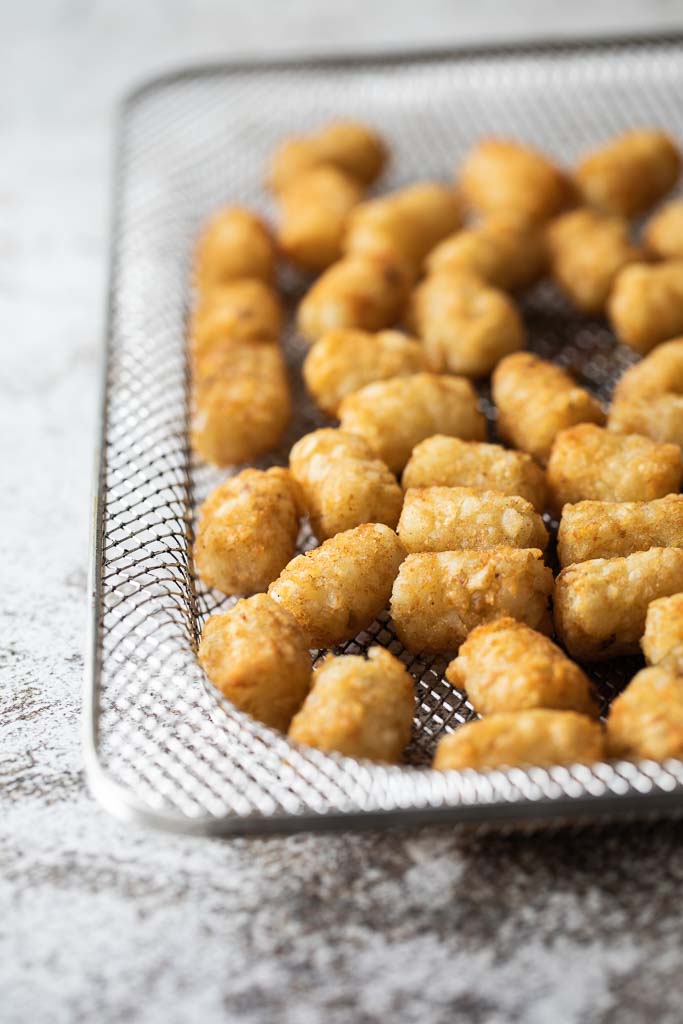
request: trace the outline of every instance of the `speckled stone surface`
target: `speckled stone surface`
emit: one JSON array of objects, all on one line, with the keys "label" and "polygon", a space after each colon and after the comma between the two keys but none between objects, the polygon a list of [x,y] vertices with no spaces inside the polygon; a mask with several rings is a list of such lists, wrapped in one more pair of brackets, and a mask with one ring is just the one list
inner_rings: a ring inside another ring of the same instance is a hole
[{"label": "speckled stone surface", "polygon": [[[195,840],[145,833],[114,822],[92,802],[83,784],[78,732],[83,665],[89,500],[106,261],[109,164],[114,101],[129,84],[160,68],[236,51],[398,45],[477,36],[520,33],[538,22],[544,4],[527,2],[491,21],[494,3],[482,2],[465,17],[446,0],[334,6],[306,0],[278,3],[44,1],[3,6],[0,105],[0,315],[2,346],[0,425],[2,584],[0,591],[0,1021],[4,1024],[218,1021],[353,1024],[386,1021],[560,1024],[672,1024],[681,1020],[683,826],[667,824],[529,837],[477,837],[448,830],[222,841]],[[646,19],[683,26],[680,4],[619,4],[621,27],[640,27]],[[559,30],[597,26],[609,5],[596,3],[556,9]]]}]

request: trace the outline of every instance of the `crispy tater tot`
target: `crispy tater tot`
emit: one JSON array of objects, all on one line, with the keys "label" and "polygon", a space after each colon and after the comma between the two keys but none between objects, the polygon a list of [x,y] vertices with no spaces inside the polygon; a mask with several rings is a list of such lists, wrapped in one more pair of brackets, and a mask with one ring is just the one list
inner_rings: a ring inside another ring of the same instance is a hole
[{"label": "crispy tater tot", "polygon": [[220,345],[247,342],[277,342],[282,328],[282,308],[277,295],[271,287],[258,278],[235,280],[211,290],[202,297],[193,314],[190,329],[190,350],[193,360],[198,360],[215,347]]},{"label": "crispy tater tot", "polygon": [[425,266],[429,275],[445,271],[460,271],[474,274],[489,285],[511,292],[518,292],[529,288],[539,280],[547,267],[548,255],[544,232],[533,225],[526,224],[510,216],[498,215],[487,219],[480,224],[458,231],[445,239],[429,253]]},{"label": "crispy tater tot", "polygon": [[430,369],[430,363],[420,342],[398,331],[386,330],[374,334],[354,329],[338,329],[324,334],[311,348],[303,364],[303,374],[306,385],[321,410],[331,416],[336,416],[342,400],[367,384],[397,376],[404,376]]},{"label": "crispy tater tot", "polygon": [[650,399],[656,396],[670,392],[683,395],[683,336],[659,345],[653,352],[627,369],[617,383],[614,392],[614,399]]},{"label": "crispy tater tot", "polygon": [[625,689],[612,703],[607,721],[607,749],[610,757],[629,760],[648,759],[658,761],[683,757],[683,679],[660,666],[643,669],[638,672]]},{"label": "crispy tater tot", "polygon": [[617,558],[592,560],[567,567],[557,577],[554,595],[555,623],[558,636],[572,656],[585,661],[604,660],[615,656],[636,653],[644,631],[647,608],[651,601],[683,590],[683,549],[659,547]]},{"label": "crispy tater tot", "polygon": [[595,717],[598,713],[598,707],[588,676],[547,637],[508,616],[476,628],[470,633],[446,671],[446,678],[458,689],[465,690],[476,712],[483,715],[502,712],[520,712],[535,708],[575,711]]},{"label": "crispy tater tot", "polygon": [[582,310],[589,313],[600,313],[604,310],[612,286],[618,272],[625,266],[642,258],[642,251],[630,242],[628,221],[624,218],[589,209],[579,209],[563,215],[550,224],[547,232],[552,276],[564,293]]},{"label": "crispy tater tot", "polygon": [[369,200],[356,207],[350,216],[344,250],[349,253],[359,253],[399,258],[407,262],[414,274],[418,273],[427,254],[436,244],[462,224],[463,214],[461,199],[452,187],[436,182],[420,182],[377,199]]},{"label": "crispy tater tot", "polygon": [[457,487],[471,487],[480,490],[495,490],[507,495],[517,495],[529,501],[538,512],[543,511],[546,499],[546,486],[544,472],[528,453],[506,449],[501,446],[482,442],[469,442],[456,438],[435,435],[424,440],[414,448],[402,476],[403,489],[434,486]]},{"label": "crispy tater tot", "polygon": [[290,418],[290,394],[286,368],[280,348],[272,344],[234,344],[205,355],[195,368],[194,408],[191,427],[191,439],[194,450],[204,459],[219,466],[239,464],[261,455],[276,447]]},{"label": "crispy tater tot", "polygon": [[291,261],[305,270],[321,271],[341,257],[343,237],[350,212],[361,199],[362,192],[358,184],[346,174],[329,165],[321,165],[305,172],[293,179],[282,191],[280,197],[280,209],[281,217],[278,238],[282,250]]},{"label": "crispy tater tot", "polygon": [[370,127],[360,122],[349,120],[339,120],[328,123],[306,136],[287,138],[277,149],[272,159],[269,176],[269,184],[277,193],[302,173],[321,165],[330,165],[347,174],[364,186],[371,184],[381,173],[387,158],[386,147],[377,133]]},{"label": "crispy tater tot", "polygon": [[672,260],[656,264],[636,263],[626,267],[617,275],[607,306],[609,318],[618,339],[642,355],[647,354],[655,345],[672,339],[683,332],[683,260]]},{"label": "crispy tater tot", "polygon": [[404,495],[396,479],[383,462],[376,458],[362,437],[329,428],[318,430],[301,438],[290,451],[290,468],[293,476],[300,486],[305,506],[315,535],[320,542],[363,523],[381,523],[393,528],[397,525]]},{"label": "crispy tater tot", "polygon": [[466,272],[455,270],[442,270],[425,279],[413,293],[410,308],[410,316],[427,354],[435,365],[444,367],[447,371],[475,378],[486,376],[503,357],[522,348],[526,339],[526,332],[520,314],[510,297],[501,290],[488,286],[480,279]]},{"label": "crispy tater tot", "polygon": [[630,218],[647,210],[673,188],[680,174],[681,158],[677,146],[667,134],[658,130],[638,129],[619,135],[581,160],[576,170],[576,181],[585,203],[602,210]]},{"label": "crispy tater tot", "polygon": [[562,566],[597,558],[609,558],[622,556],[654,547],[683,547],[683,495],[671,494],[663,498],[651,501],[631,502],[582,501],[576,504],[567,504],[563,507],[558,536],[558,557]]},{"label": "crispy tater tot", "polygon": [[608,427],[619,433],[639,433],[659,442],[670,442],[683,446],[683,337],[659,345],[646,357],[626,371],[616,385],[608,418]]},{"label": "crispy tater tot", "polygon": [[365,524],[336,535],[317,548],[293,559],[271,585],[268,593],[293,615],[303,630],[309,646],[317,648],[330,647],[354,637],[362,630],[368,627],[388,603],[393,582],[401,562],[405,556],[405,549],[395,533],[385,525]]},{"label": "crispy tater tot", "polygon": [[482,491],[467,487],[423,487],[406,491],[397,531],[408,552],[449,551],[468,549],[484,550],[502,546],[546,549],[548,541],[548,535],[541,517],[529,502],[520,497],[504,495],[497,491]]},{"label": "crispy tater tot", "polygon": [[371,257],[361,254],[352,254],[335,263],[322,274],[308,291],[300,303],[297,319],[299,330],[306,340],[314,342],[328,331],[339,328],[358,328],[373,332],[390,326],[400,318],[409,294],[410,277],[404,265],[397,260]]},{"label": "crispy tater tot", "polygon": [[344,399],[339,410],[341,429],[363,436],[375,454],[384,461],[393,472],[400,472],[407,462],[414,447],[425,438],[437,433],[460,437],[466,440],[483,440],[486,432],[485,418],[479,409],[476,392],[469,380],[453,376],[420,373],[405,377],[397,377],[367,385]]},{"label": "crispy tater tot", "polygon": [[287,470],[278,467],[267,470],[246,469],[217,487],[200,507],[197,535],[194,547],[194,563],[206,586],[217,588],[226,594],[249,594],[266,589],[295,555],[300,513],[298,487]]},{"label": "crispy tater tot", "polygon": [[567,176],[541,153],[516,141],[492,138],[479,142],[467,155],[460,171],[460,181],[466,200],[471,207],[485,215],[510,214],[527,223],[538,224],[553,216],[569,205],[573,197],[573,189]]},{"label": "crispy tater tot", "polygon": [[272,281],[275,271],[275,253],[274,244],[265,222],[254,213],[243,207],[225,207],[217,212],[206,224],[198,240],[195,255],[195,282],[202,292],[236,279],[247,278],[258,278],[268,283]]},{"label": "crispy tater tot", "polygon": [[212,615],[204,625],[198,655],[201,664],[211,682],[237,707],[273,728],[286,731],[293,715],[301,705],[309,689],[311,674],[311,661],[304,637],[295,620],[288,612],[264,593],[239,601],[226,613]]},{"label": "crispy tater tot", "polygon": [[482,771],[523,766],[548,767],[575,763],[590,764],[603,760],[605,755],[604,737],[600,724],[587,716],[570,711],[557,711],[545,709],[534,709],[517,712],[494,714],[481,720],[468,722],[439,741],[432,766],[439,771],[472,769]]},{"label": "crispy tater tot", "polygon": [[683,593],[677,593],[670,596],[659,598],[649,604],[647,611],[644,634],[641,640],[641,645],[645,658],[649,665],[656,665],[683,677]]},{"label": "crispy tater tot", "polygon": [[600,403],[584,389],[578,386],[570,374],[561,368],[528,352],[519,352],[505,358],[497,366],[492,377],[492,396],[498,410],[497,432],[507,443],[530,454],[543,464],[547,460],[554,440],[559,432],[578,423],[589,422],[602,424],[606,419]]},{"label": "crispy tater tot", "polygon": [[504,616],[512,616],[543,632],[549,632],[551,625],[549,606],[553,583],[552,571],[544,565],[541,550],[499,547],[486,551],[457,551],[409,554],[401,566],[392,591],[391,613],[398,637],[409,650],[416,652],[439,652],[456,650],[474,627]]},{"label": "crispy tater tot", "polygon": [[595,425],[583,423],[563,431],[557,436],[548,462],[547,475],[551,504],[558,513],[566,503],[574,504],[586,500],[614,502],[648,502],[678,491],[683,473],[683,463],[680,447],[669,444],[659,444],[638,434],[620,435]]},{"label": "crispy tater tot", "polygon": [[656,257],[663,259],[670,259],[683,260],[683,199],[678,199],[668,203],[649,220],[644,230],[644,239],[647,250]]},{"label": "crispy tater tot", "polygon": [[334,751],[347,756],[381,762],[397,763],[410,739],[414,707],[413,680],[401,662],[386,650],[375,646],[368,650],[366,659],[355,655],[339,656],[328,655],[313,673],[312,688],[302,707],[292,721],[289,732],[290,739],[325,751]]}]

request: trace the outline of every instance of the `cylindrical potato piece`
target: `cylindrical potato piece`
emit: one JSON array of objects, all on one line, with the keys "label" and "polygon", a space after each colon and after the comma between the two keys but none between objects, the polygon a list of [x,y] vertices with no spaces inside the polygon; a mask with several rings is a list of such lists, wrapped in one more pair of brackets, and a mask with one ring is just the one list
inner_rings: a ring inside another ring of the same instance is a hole
[{"label": "cylindrical potato piece", "polygon": [[306,136],[289,138],[282,143],[275,152],[270,168],[269,184],[278,193],[304,172],[321,165],[330,165],[353,178],[362,186],[370,185],[381,173],[387,158],[386,148],[380,137],[371,127],[360,122],[349,120],[338,120],[327,124]]},{"label": "cylindrical potato piece", "polygon": [[600,148],[583,158],[576,170],[576,181],[585,203],[601,210],[630,218],[646,211],[673,188],[680,173],[681,159],[678,147],[666,133],[653,129],[638,129],[619,135]]},{"label": "cylindrical potato piece", "polygon": [[443,270],[425,279],[413,293],[410,310],[411,319],[429,357],[436,366],[443,366],[447,371],[475,378],[486,376],[503,357],[522,348],[526,339],[526,332],[520,315],[512,300],[501,290],[488,286],[480,279],[466,272],[455,270]]},{"label": "cylindrical potato piece", "polygon": [[328,648],[352,638],[369,626],[388,603],[392,585],[405,554],[405,549],[395,533],[385,525],[365,524],[336,535],[317,548],[293,559],[269,588],[268,594],[292,614],[303,630],[310,648]]},{"label": "cylindrical potato piece", "polygon": [[340,328],[358,328],[369,331],[376,331],[392,325],[400,318],[409,294],[410,277],[404,265],[397,260],[371,257],[361,254],[352,254],[335,263],[320,276],[301,301],[298,312],[297,321],[300,332],[307,341],[313,342],[329,331]]},{"label": "cylindrical potato piece", "polygon": [[608,303],[608,315],[618,339],[642,355],[646,354],[658,344],[672,339],[683,332],[683,260],[671,260],[656,264],[636,263],[626,267],[617,275]]},{"label": "cylindrical potato piece", "polygon": [[683,550],[676,548],[652,548],[623,557],[608,559],[595,559],[566,567],[557,577],[554,596],[555,622],[557,634],[572,657],[586,661],[598,661],[621,655],[637,653],[644,630],[648,606],[653,600],[683,590]]},{"label": "cylindrical potato piece", "polygon": [[388,330],[373,334],[362,330],[342,329],[327,332],[313,345],[303,364],[303,374],[306,385],[321,410],[331,416],[336,416],[342,400],[367,384],[397,376],[404,376],[430,369],[429,361],[421,344],[416,340],[398,331]]},{"label": "cylindrical potato piece", "polygon": [[528,352],[519,352],[505,358],[497,366],[492,377],[492,396],[498,410],[497,432],[509,444],[530,454],[543,464],[547,461],[555,437],[562,431],[576,424],[587,422],[602,424],[605,420],[605,415],[598,401],[577,384],[565,370]]},{"label": "cylindrical potato piece", "polygon": [[465,198],[471,207],[485,215],[509,214],[526,223],[538,224],[557,214],[571,202],[573,191],[567,176],[541,153],[518,142],[504,139],[491,138],[480,141],[467,155],[460,172],[460,181]]},{"label": "cylindrical potato piece", "polygon": [[614,391],[614,399],[647,399],[670,392],[683,395],[683,336],[659,345],[653,352],[627,369],[618,381]]},{"label": "cylindrical potato piece", "polygon": [[282,325],[282,307],[274,289],[258,278],[233,280],[212,290],[201,297],[192,317],[190,329],[190,350],[193,361],[201,360],[205,355],[216,347],[247,342],[278,342]]},{"label": "cylindrical potato piece", "polygon": [[397,763],[410,739],[414,707],[413,681],[403,664],[386,650],[375,646],[368,650],[367,659],[355,655],[339,656],[328,655],[313,673],[312,688],[301,709],[293,719],[289,732],[290,739],[326,751],[333,751],[347,756],[381,762]]},{"label": "cylindrical potato piece", "polygon": [[545,709],[535,709],[524,711],[494,714],[481,720],[466,723],[439,741],[432,766],[439,771],[473,769],[479,771],[485,771],[523,766],[550,767],[554,765],[591,764],[605,759],[605,748],[603,734],[600,724],[587,716],[570,711],[557,711]]},{"label": "cylindrical potato piece", "polygon": [[262,455],[276,447],[290,418],[290,394],[286,368],[280,348],[272,344],[234,344],[207,354],[195,368],[195,383],[194,409],[191,430],[192,446],[200,457],[219,466],[240,464]]},{"label": "cylindrical potato piece", "polygon": [[514,293],[525,290],[537,282],[545,272],[548,256],[544,230],[511,217],[501,215],[488,218],[482,223],[457,232],[445,239],[430,252],[426,261],[426,268],[429,275],[447,271],[457,271],[474,274],[490,286]]},{"label": "cylindrical potato piece", "polygon": [[683,593],[677,593],[670,596],[660,598],[650,603],[647,611],[644,634],[641,640],[641,646],[648,665],[656,665],[683,677]]},{"label": "cylindrical potato piece", "polygon": [[663,498],[651,501],[631,502],[582,501],[576,504],[566,504],[562,510],[558,536],[558,557],[562,566],[598,558],[610,558],[624,556],[653,547],[683,547],[683,495],[671,494]]},{"label": "cylindrical potato piece", "polygon": [[280,225],[278,237],[282,250],[291,261],[303,269],[316,272],[324,269],[341,257],[343,237],[349,215],[362,196],[361,189],[355,180],[331,165],[321,165],[301,173],[285,186],[280,195]]},{"label": "cylindrical potato piece", "polygon": [[198,240],[195,253],[195,280],[200,291],[204,292],[233,280],[245,278],[258,278],[269,284],[273,279],[275,271],[275,248],[270,232],[264,221],[254,213],[243,207],[225,207],[217,212],[206,224]]},{"label": "cylindrical potato piece", "polygon": [[677,199],[667,204],[648,221],[644,231],[644,239],[648,251],[658,258],[683,260],[683,199]]},{"label": "cylindrical potato piece", "polygon": [[580,209],[564,214],[549,225],[548,236],[552,277],[574,304],[587,313],[600,313],[604,310],[616,275],[625,266],[642,258],[642,251],[631,243],[629,222],[624,218],[589,209]]},{"label": "cylindrical potato piece", "polygon": [[626,371],[617,383],[609,412],[608,423],[609,428],[619,433],[639,433],[659,442],[669,442],[683,446],[683,337],[659,345],[646,357]]},{"label": "cylindrical potato piece", "polygon": [[480,490],[494,490],[507,495],[517,495],[529,501],[537,511],[542,512],[546,501],[546,486],[544,472],[531,456],[523,452],[506,449],[501,446],[482,442],[464,441],[458,438],[437,435],[427,438],[414,448],[402,476],[403,489],[434,486],[451,487],[470,487]]},{"label": "cylindrical potato piece", "polygon": [[658,666],[644,669],[637,673],[626,688],[612,703],[607,723],[607,749],[610,757],[630,760],[647,759],[662,761],[683,756],[683,678],[674,674],[662,667]]},{"label": "cylindrical potato piece", "polygon": [[638,434],[620,435],[595,425],[584,423],[561,432],[555,440],[547,467],[547,478],[551,504],[556,512],[560,512],[565,503],[575,504],[585,500],[616,502],[647,502],[678,492],[683,474],[683,461],[680,447],[670,444],[659,444]]},{"label": "cylindrical potato piece", "polygon": [[236,707],[268,725],[282,731],[286,731],[294,714],[301,705],[309,689],[311,674],[311,660],[304,638],[294,618],[283,608],[264,593],[239,601],[227,612],[211,616],[204,625],[198,654],[199,660],[209,679]]},{"label": "cylindrical potato piece", "polygon": [[549,632],[551,625],[549,607],[553,584],[552,571],[544,565],[541,550],[500,547],[485,551],[457,551],[411,554],[403,561],[392,591],[391,612],[398,637],[409,650],[416,652],[443,652],[456,650],[474,627],[504,616],[511,616],[542,632]]},{"label": "cylindrical potato piece", "polygon": [[502,546],[546,549],[548,541],[548,534],[541,517],[529,502],[520,497],[504,495],[497,491],[482,491],[467,487],[426,487],[407,490],[397,529],[398,534],[408,552],[449,551],[468,549],[485,550]]},{"label": "cylindrical potato piece", "polygon": [[446,671],[446,678],[458,689],[465,690],[475,710],[482,715],[506,712],[522,712],[536,708],[574,711],[597,717],[598,707],[588,676],[547,637],[510,617],[505,617],[476,628],[470,633]]},{"label": "cylindrical potato piece", "polygon": [[476,391],[468,380],[460,377],[427,373],[420,373],[406,377],[397,377],[367,385],[344,399],[339,410],[341,428],[364,437],[375,454],[384,461],[393,472],[400,472],[408,460],[414,447],[425,438],[435,434],[457,436],[467,440],[483,440],[486,432],[485,418],[479,409]]},{"label": "cylindrical potato piece", "polygon": [[243,595],[265,590],[295,555],[300,513],[297,486],[287,470],[278,467],[265,470],[247,469],[224,482],[211,493],[199,510],[199,520],[194,550],[194,562],[200,576],[206,585],[230,595]]},{"label": "cylindrical potato piece", "polygon": [[361,437],[330,428],[318,430],[301,438],[290,451],[290,468],[293,476],[300,486],[305,506],[315,535],[321,541],[365,523],[381,523],[395,529],[399,517],[403,499],[403,492],[396,479],[383,462],[375,458],[367,443]]}]

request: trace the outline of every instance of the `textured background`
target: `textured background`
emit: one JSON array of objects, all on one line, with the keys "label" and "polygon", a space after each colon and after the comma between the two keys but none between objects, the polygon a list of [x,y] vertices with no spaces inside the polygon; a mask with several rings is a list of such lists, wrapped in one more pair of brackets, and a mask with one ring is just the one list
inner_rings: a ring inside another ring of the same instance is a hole
[{"label": "textured background", "polygon": [[394,1019],[407,1022],[668,1024],[681,1021],[679,982],[683,959],[679,896],[683,873],[683,827],[669,824],[529,838],[474,837],[448,830],[220,842],[145,834],[115,823],[94,805],[84,788],[78,739],[85,602],[89,498],[105,276],[111,129],[115,100],[133,81],[171,65],[238,53],[430,44],[553,33],[683,27],[682,3],[465,3],[436,0],[385,3],[254,0],[243,3],[33,1],[4,7],[0,39],[0,315],[3,370],[0,374],[0,545],[0,1010],[2,1024],[97,1021],[221,1021],[356,1024]]}]

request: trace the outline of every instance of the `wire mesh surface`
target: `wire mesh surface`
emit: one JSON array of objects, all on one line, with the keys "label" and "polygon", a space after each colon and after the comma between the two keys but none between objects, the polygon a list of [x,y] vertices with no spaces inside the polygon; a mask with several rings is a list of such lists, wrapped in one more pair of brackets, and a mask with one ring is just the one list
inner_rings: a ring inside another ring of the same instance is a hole
[{"label": "wire mesh surface", "polygon": [[[187,442],[187,379],[185,345],[190,251],[202,220],[222,202],[246,203],[272,218],[274,211],[263,187],[264,165],[277,140],[337,116],[357,116],[377,125],[391,145],[392,163],[381,189],[422,178],[447,178],[472,142],[487,133],[513,136],[538,145],[567,163],[613,132],[639,124],[660,125],[683,137],[683,50],[679,40],[425,58],[334,61],[201,69],[164,78],[141,89],[125,103],[117,178],[104,424],[94,547],[92,668],[86,694],[86,759],[92,786],[112,810],[170,828],[199,831],[263,830],[435,819],[518,822],[678,810],[683,789],[683,764],[671,763],[440,774],[426,768],[437,737],[473,715],[469,702],[442,677],[446,659],[416,657],[402,650],[386,613],[365,633],[337,650],[357,653],[378,642],[402,658],[415,680],[417,701],[412,742],[403,767],[372,765],[299,747],[231,707],[204,679],[194,654],[205,616],[230,602],[193,579],[190,557],[194,509],[226,474],[192,463]],[[567,366],[602,400],[633,355],[616,344],[605,323],[578,315],[545,283],[522,303],[534,350]],[[285,341],[295,399],[296,415],[281,449],[259,465],[286,463],[291,442],[323,423],[303,391],[299,370],[304,348],[290,325]],[[606,704],[640,665],[637,658],[588,667]],[[281,286],[291,312],[307,283],[292,272],[283,272]],[[495,439],[494,413],[484,391],[481,398]],[[299,539],[303,549],[315,543],[305,526]]]}]

